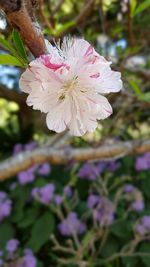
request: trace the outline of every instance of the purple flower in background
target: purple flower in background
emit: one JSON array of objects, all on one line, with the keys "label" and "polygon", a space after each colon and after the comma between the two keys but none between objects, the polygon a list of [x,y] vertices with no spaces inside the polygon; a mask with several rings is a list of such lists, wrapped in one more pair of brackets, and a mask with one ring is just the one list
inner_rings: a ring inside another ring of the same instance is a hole
[{"label": "purple flower in background", "polygon": [[62,202],[63,201],[62,196],[58,195],[55,195],[54,198],[54,203],[55,201],[56,205],[60,205]]},{"label": "purple flower in background", "polygon": [[92,194],[90,195],[89,196],[87,202],[87,206],[90,208],[92,208],[99,203],[100,199],[100,196]]},{"label": "purple flower in background", "polygon": [[96,170],[97,168],[98,175],[102,174],[104,170],[106,167],[106,162],[102,161],[99,161],[96,165]]},{"label": "purple flower in background", "polygon": [[60,235],[66,236],[70,236],[74,234],[74,233],[79,235],[84,233],[86,230],[86,225],[78,219],[77,214],[74,212],[70,212],[67,217],[67,218],[62,221],[58,226],[59,232],[62,234]]},{"label": "purple flower in background", "polygon": [[148,215],[146,215],[142,217],[139,223],[137,223],[135,227],[135,231],[139,234],[143,236],[143,235],[150,234],[150,216]]},{"label": "purple flower in background", "polygon": [[26,151],[30,151],[34,150],[37,146],[37,142],[33,141],[29,143],[24,145],[24,150]]},{"label": "purple flower in background", "polygon": [[[40,175],[46,175],[50,173],[51,169],[49,164],[47,163],[43,163],[45,164],[37,165],[37,164],[24,171],[19,173],[18,176],[18,180],[19,184],[24,185],[33,182],[35,178],[35,174],[37,170]],[[21,144],[16,144],[14,148],[14,154],[17,154],[22,151],[31,151],[37,147],[37,143],[33,141],[28,144],[23,145]]]},{"label": "purple flower in background", "polygon": [[12,190],[13,192],[13,189],[14,191],[17,186],[17,182],[12,182],[14,183],[11,183],[9,187],[11,191]]},{"label": "purple flower in background", "polygon": [[137,157],[135,164],[135,169],[138,171],[146,170],[150,169],[150,152],[147,152],[141,156]]},{"label": "purple flower in background", "polygon": [[4,262],[1,258],[0,260],[0,267],[2,267],[4,264]]},{"label": "purple flower in background", "polygon": [[3,251],[0,251],[0,257],[4,256],[3,255]]},{"label": "purple flower in background", "polygon": [[44,204],[49,204],[51,200],[52,200],[54,196],[55,186],[54,184],[48,184],[40,188],[35,188],[33,189],[31,195],[32,193],[32,196],[40,202]]},{"label": "purple flower in background", "polygon": [[7,242],[6,247],[6,251],[10,254],[12,255],[17,249],[19,244],[19,241],[16,239],[11,239]]},{"label": "purple flower in background", "polygon": [[111,225],[114,219],[114,208],[113,204],[109,199],[105,197],[101,197],[97,195],[90,195],[88,198],[87,202],[87,206],[92,209],[94,218],[99,222],[101,226],[106,226]]},{"label": "purple flower in background", "polygon": [[64,194],[68,197],[72,197],[73,191],[72,193],[72,188],[69,186],[65,186],[63,190]]},{"label": "purple flower in background", "polygon": [[145,207],[144,202],[141,198],[141,200],[134,201],[131,205],[131,207],[133,210],[138,212],[139,210],[139,212],[144,210],[144,205]]},{"label": "purple flower in background", "polygon": [[12,202],[8,197],[6,193],[2,191],[0,191],[0,222],[5,218],[9,216],[11,212],[12,206]]},{"label": "purple flower in background", "polygon": [[34,169],[28,169],[28,170],[21,172],[18,174],[18,180],[19,184],[24,185],[28,183],[30,183],[34,181],[35,180],[35,176],[33,170]]},{"label": "purple flower in background", "polygon": [[126,184],[124,187],[124,192],[127,193],[133,193],[135,189],[135,187],[131,184]]},{"label": "purple flower in background", "polygon": [[111,161],[107,163],[107,167],[109,171],[110,172],[114,172],[118,169],[119,169],[121,165],[119,161],[114,160],[112,161]]},{"label": "purple flower in background", "polygon": [[37,260],[35,256],[33,255],[32,250],[28,249],[27,248],[24,252],[24,254],[25,254],[23,258],[20,266],[18,267],[36,267],[37,265]]},{"label": "purple flower in background", "polygon": [[38,174],[43,175],[45,175],[50,174],[51,170],[51,168],[49,164],[47,163],[43,163],[45,164],[40,165],[38,170]]},{"label": "purple flower in background", "polygon": [[143,211],[144,209],[145,204],[144,203],[142,192],[131,184],[126,184],[123,189],[123,190],[125,194],[124,196],[127,201],[130,202],[130,209],[137,212]]},{"label": "purple flower in background", "polygon": [[13,151],[13,155],[15,155],[23,151],[23,145],[18,143],[18,144],[15,145]]},{"label": "purple flower in background", "polygon": [[80,169],[78,173],[78,176],[81,178],[89,180],[96,180],[97,176],[98,178],[99,173],[95,165],[91,163],[89,163],[88,162],[84,164]]}]

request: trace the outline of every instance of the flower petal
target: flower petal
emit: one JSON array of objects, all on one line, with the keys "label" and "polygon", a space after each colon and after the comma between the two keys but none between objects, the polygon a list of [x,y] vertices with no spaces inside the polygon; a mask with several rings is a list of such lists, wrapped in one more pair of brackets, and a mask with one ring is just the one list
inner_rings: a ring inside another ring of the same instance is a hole
[{"label": "flower petal", "polygon": [[46,119],[46,123],[49,129],[55,131],[59,133],[60,132],[64,131],[66,128],[68,123],[70,122],[71,118],[71,107],[70,102],[68,99],[61,102],[58,102],[56,106],[51,109],[47,115]]}]

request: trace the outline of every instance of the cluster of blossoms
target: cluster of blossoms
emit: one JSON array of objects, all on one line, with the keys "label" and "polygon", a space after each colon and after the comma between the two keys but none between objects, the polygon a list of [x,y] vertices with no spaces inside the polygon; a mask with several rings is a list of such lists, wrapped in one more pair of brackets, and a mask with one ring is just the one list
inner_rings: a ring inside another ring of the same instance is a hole
[{"label": "cluster of blossoms", "polygon": [[150,168],[150,152],[146,152],[146,153],[142,155],[137,157],[135,164],[135,169],[138,171],[149,170]]},{"label": "cluster of blossoms", "polygon": [[[37,265],[37,260],[35,256],[33,255],[32,250],[28,249],[25,249],[22,257],[19,256],[18,251],[19,245],[19,241],[16,239],[10,239],[6,244],[4,251],[0,251],[0,267],[5,266],[5,265],[8,261],[10,264],[10,266],[21,267],[36,267]],[[10,263],[13,262],[13,265]],[[9,264],[8,265],[9,267]]]},{"label": "cluster of blossoms", "polygon": [[92,209],[93,216],[96,221],[101,225],[99,226],[108,226],[112,224],[114,220],[114,215],[115,209],[112,202],[107,198],[105,197],[94,194],[90,194],[88,198],[87,203],[88,208]]},{"label": "cluster of blossoms", "polygon": [[140,190],[139,190],[131,184],[126,184],[123,189],[125,195],[125,199],[132,204],[130,204],[130,209],[135,211],[139,212],[143,210],[145,205],[144,206],[144,201],[143,196]]},{"label": "cluster of blossoms", "polygon": [[[48,163],[44,163],[39,165],[37,164],[31,167],[27,170],[23,171],[18,174],[18,180],[19,184],[24,185],[28,183],[30,183],[34,181],[35,179],[35,174],[38,174],[44,176],[49,174],[51,170],[50,165]],[[15,155],[23,151],[31,151],[38,146],[36,142],[32,142],[30,143],[25,145],[21,144],[16,144],[14,148],[13,154]]]},{"label": "cluster of blossoms", "polygon": [[28,68],[22,75],[20,79],[20,88],[29,95],[27,99],[27,104],[35,109],[47,114],[46,122],[49,129],[57,132],[61,132],[68,128],[74,136],[81,136],[87,132],[91,132],[95,130],[97,126],[97,120],[104,119],[112,114],[112,108],[107,99],[104,95],[113,92],[118,92],[121,90],[122,86],[121,76],[119,72],[112,71],[110,67],[111,62],[109,62],[99,55],[89,43],[82,39],[64,38],[62,44],[57,44],[53,46],[46,40],[47,49],[49,54],[40,56],[40,57],[30,63]]},{"label": "cluster of blossoms", "polygon": [[143,216],[140,220],[135,226],[135,232],[142,237],[147,236],[148,236],[150,240],[150,216],[148,215],[144,215],[146,216]]},{"label": "cluster of blossoms", "polygon": [[[32,190],[32,197],[41,203],[47,205],[51,203],[53,201],[56,205],[60,205],[63,201],[63,197],[61,195],[57,194],[55,194],[55,185],[50,183],[42,187],[37,187]],[[72,196],[72,191],[71,187],[68,186],[64,187],[64,188],[63,192],[65,196],[70,197]]]},{"label": "cluster of blossoms", "polygon": [[8,197],[8,196],[5,192],[1,191],[0,192],[0,222],[5,218],[9,216],[11,212],[12,206],[12,202]]},{"label": "cluster of blossoms", "polygon": [[84,223],[80,220],[78,218],[77,214],[74,212],[70,212],[67,216],[58,226],[59,232],[62,234],[60,235],[66,236],[70,236],[75,234],[80,235],[84,233],[86,231],[86,227],[85,223]]},{"label": "cluster of blossoms", "polygon": [[126,13],[128,10],[128,3],[131,1],[129,0],[122,0],[121,3],[121,9],[122,13]]},{"label": "cluster of blossoms", "polygon": [[105,170],[109,171],[110,172],[115,172],[120,166],[120,162],[115,160],[113,161],[105,162],[101,161],[96,164],[88,162],[84,163],[82,167],[79,169],[78,176],[83,179],[86,179],[92,181],[96,180],[103,172]]}]

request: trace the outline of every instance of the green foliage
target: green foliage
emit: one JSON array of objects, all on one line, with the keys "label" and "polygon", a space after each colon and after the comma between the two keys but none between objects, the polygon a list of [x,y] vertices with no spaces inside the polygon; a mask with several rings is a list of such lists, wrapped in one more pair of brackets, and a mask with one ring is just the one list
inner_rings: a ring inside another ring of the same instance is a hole
[{"label": "green foliage", "polygon": [[[58,267],[77,267],[81,266],[94,267],[150,267],[150,255],[134,257],[134,253],[150,253],[149,242],[141,240],[134,250],[131,256],[120,257],[119,253],[126,250],[137,237],[135,231],[135,226],[143,215],[150,215],[150,174],[148,170],[138,172],[135,168],[136,155],[132,154],[130,156],[122,155],[119,161],[121,165],[119,169],[113,172],[107,166],[99,177],[94,181],[78,178],[78,171],[83,164],[69,162],[67,166],[52,166],[52,172],[45,177],[35,171],[35,180],[29,184],[20,185],[16,177],[2,183],[0,191],[6,191],[12,202],[11,215],[0,222],[0,250],[4,248],[7,241],[16,237],[20,243],[17,257],[22,257],[25,248],[31,248],[38,260],[37,267],[53,266]],[[47,20],[43,20],[42,13],[38,18],[44,33],[49,40],[67,35],[84,37],[102,54],[113,63],[113,68],[122,72],[125,90],[113,97],[110,96],[110,101],[114,108],[114,113],[108,120],[100,121],[98,130],[81,138],[77,137],[71,139],[71,147],[82,148],[89,146],[95,148],[103,143],[115,142],[149,138],[149,111],[150,95],[149,91],[150,85],[148,74],[150,65],[149,58],[150,29],[149,14],[150,0],[141,1],[135,0],[130,1],[130,14],[127,10],[122,12],[121,1],[113,0],[95,1],[95,5],[85,12],[81,23],[76,24],[77,18],[86,6],[86,1],[75,1],[65,0],[56,12],[57,3],[62,1],[43,1],[42,11]],[[14,144],[29,141],[34,137],[41,144],[50,137],[51,133],[44,132],[38,112],[32,112],[29,116],[22,98],[21,102],[15,103],[0,99],[0,138],[1,142],[0,153],[1,160],[11,155]],[[28,57],[25,46],[18,31],[10,31],[9,26],[7,31],[0,35],[0,45],[4,51],[0,56],[0,64],[26,68],[28,64]],[[114,222],[110,225],[101,226],[96,220],[94,214],[96,208],[88,209],[87,200],[90,194],[94,194],[108,198],[114,205]],[[71,211],[76,212],[79,219],[86,224],[87,230],[81,235],[65,237],[58,232],[58,226],[67,216]],[[49,183],[54,183],[56,188],[55,193],[63,197],[62,205],[56,205],[53,199],[47,206],[32,197],[32,189],[36,187],[41,188]],[[146,207],[141,212],[132,210],[130,205],[132,201],[124,197],[123,188],[128,183],[138,188],[138,198],[141,194]],[[145,64],[135,66],[131,69],[126,69],[126,61],[137,55],[142,56],[145,60]],[[70,199],[63,192],[65,185],[70,185],[74,193]],[[21,98],[16,84],[15,84],[17,100]],[[17,182],[15,189],[11,189],[12,182]],[[107,260],[117,253],[118,257]],[[102,36],[102,44],[98,42]],[[52,25],[48,28],[47,21]],[[121,46],[124,40],[126,46]],[[11,74],[8,80],[12,79]],[[4,97],[0,91],[0,96]]]},{"label": "green foliage", "polygon": [[[142,252],[146,253],[144,252],[146,252],[150,254],[150,246],[148,241],[146,244],[146,242],[142,244],[141,245],[139,251]],[[142,256],[141,259],[144,264],[145,267],[150,267],[150,256]]]},{"label": "green foliage", "polygon": [[[135,16],[139,14],[150,7],[150,0],[144,0],[143,2],[142,0],[142,4],[141,2],[135,10],[135,7],[132,15]],[[134,2],[133,0],[132,2]]]},{"label": "green foliage", "polygon": [[15,45],[16,49],[22,58],[27,62],[28,62],[28,60],[24,45],[22,40],[18,31],[14,30],[13,29],[12,38],[13,36],[13,41]]},{"label": "green foliage", "polygon": [[[28,61],[24,45],[19,34],[16,30],[13,30],[12,37],[10,35],[10,40],[5,39],[3,36],[0,36],[0,43],[4,49],[10,53],[11,55],[4,54],[0,55],[0,64],[3,65],[10,65],[19,67],[23,67],[23,68],[27,66]],[[13,44],[11,42],[11,39],[13,39],[14,47]]]},{"label": "green foliage", "polygon": [[1,54],[0,57],[0,64],[3,65],[9,65],[21,67],[23,66],[21,62],[22,61],[20,61],[15,57],[11,55],[5,54]]},{"label": "green foliage", "polygon": [[54,231],[55,223],[53,215],[48,212],[46,212],[38,218],[33,226],[31,230],[31,237],[27,245],[29,247],[35,252],[36,252],[49,240],[50,236],[53,232]]},{"label": "green foliage", "polygon": [[13,227],[10,223],[4,222],[5,223],[1,223],[0,226],[0,249],[3,249],[6,244],[6,243],[8,240],[13,238],[15,234],[14,228]]}]

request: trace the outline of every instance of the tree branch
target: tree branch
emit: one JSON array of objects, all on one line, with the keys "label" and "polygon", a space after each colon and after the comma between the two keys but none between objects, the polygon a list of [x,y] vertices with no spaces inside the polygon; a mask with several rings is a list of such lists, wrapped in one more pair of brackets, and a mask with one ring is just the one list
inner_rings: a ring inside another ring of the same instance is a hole
[{"label": "tree branch", "polygon": [[[35,22],[33,22],[33,16],[31,16],[31,12],[32,14],[34,13],[30,10],[33,9],[36,4],[37,1],[33,0],[25,0],[27,1],[19,0],[1,0],[0,3],[0,8],[2,8],[6,14],[6,16],[11,25],[19,31],[25,43],[29,49],[35,57],[39,57],[40,55],[45,54],[47,53],[44,38],[39,28]],[[31,5],[30,9],[29,6],[29,1]]]},{"label": "tree branch", "polygon": [[22,171],[32,166],[32,165],[41,163],[45,162],[49,162],[55,164],[66,164],[70,160],[79,161],[92,160],[109,159],[113,159],[120,158],[128,154],[137,154],[146,152],[150,150],[150,140],[141,141],[140,139],[135,141],[120,142],[116,144],[110,145],[104,145],[100,147],[96,148],[83,148],[77,149],[71,148],[66,150],[65,148],[51,148],[47,147],[35,149],[34,151],[30,152],[24,152],[12,157],[7,159],[0,164],[0,180],[2,181],[13,176]]},{"label": "tree branch", "polygon": [[1,83],[0,86],[0,98],[4,98],[9,101],[13,101],[19,104],[20,105],[25,104],[26,100],[26,99],[25,95],[14,90],[9,89],[3,85]]}]

